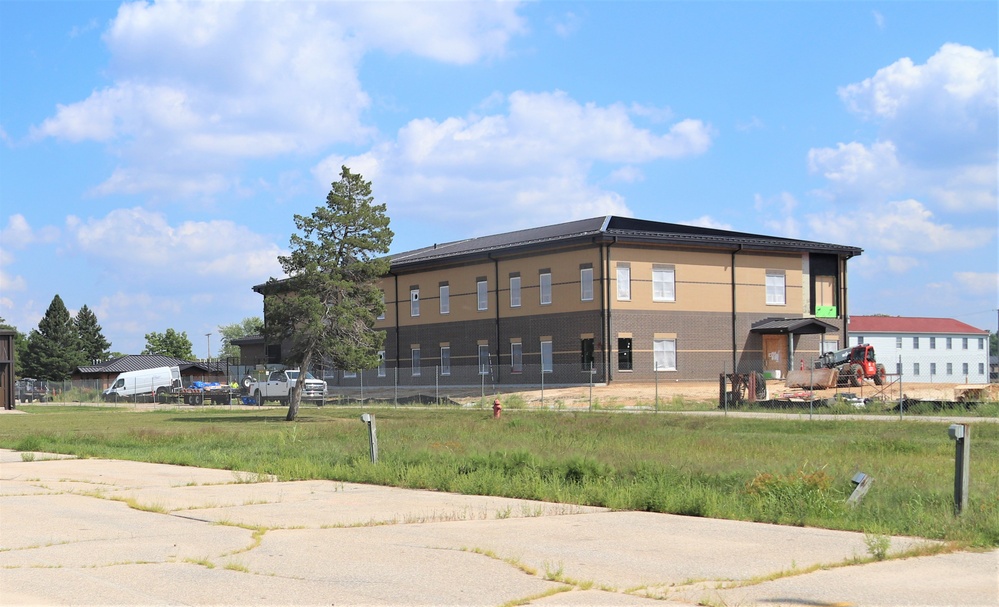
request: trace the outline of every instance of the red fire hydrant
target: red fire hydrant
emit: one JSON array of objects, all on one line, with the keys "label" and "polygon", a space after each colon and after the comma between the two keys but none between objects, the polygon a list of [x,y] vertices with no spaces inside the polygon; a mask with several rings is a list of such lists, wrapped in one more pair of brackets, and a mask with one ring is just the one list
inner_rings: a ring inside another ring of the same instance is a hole
[{"label": "red fire hydrant", "polygon": [[493,405],[493,417],[496,419],[500,418],[502,409],[499,399],[495,399]]}]

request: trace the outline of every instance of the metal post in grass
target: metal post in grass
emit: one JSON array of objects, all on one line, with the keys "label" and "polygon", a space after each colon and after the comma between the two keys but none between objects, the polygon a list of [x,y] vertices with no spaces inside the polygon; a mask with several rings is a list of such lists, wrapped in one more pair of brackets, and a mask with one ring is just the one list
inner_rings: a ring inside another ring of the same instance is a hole
[{"label": "metal post in grass", "polygon": [[377,440],[375,422],[375,416],[364,412],[361,417],[361,421],[367,424],[369,436],[369,447],[370,457],[372,464],[377,463]]},{"label": "metal post in grass", "polygon": [[545,373],[543,360],[540,365],[541,383],[541,407],[544,408],[544,377]]},{"label": "metal post in grass", "polygon": [[398,372],[398,365],[394,369],[394,406],[398,406],[398,385],[399,381]]},{"label": "metal post in grass", "polygon": [[364,399],[364,394],[363,373],[363,369],[358,372],[360,391],[360,401],[363,405]]},{"label": "metal post in grass", "polygon": [[438,406],[440,405],[439,388],[440,366],[435,364],[435,399]]},{"label": "metal post in grass", "polygon": [[948,429],[949,437],[955,441],[955,471],[954,494],[954,507],[956,515],[961,515],[968,505],[968,499],[970,464],[970,424],[951,424]]},{"label": "metal post in grass", "polygon": [[898,360],[899,380],[899,416],[901,421],[903,419],[904,399],[902,387],[902,366],[901,357],[900,355]]},{"label": "metal post in grass", "polygon": [[659,365],[657,360],[654,364],[655,391],[654,410],[656,412],[658,412],[659,396],[659,386],[658,381]]}]

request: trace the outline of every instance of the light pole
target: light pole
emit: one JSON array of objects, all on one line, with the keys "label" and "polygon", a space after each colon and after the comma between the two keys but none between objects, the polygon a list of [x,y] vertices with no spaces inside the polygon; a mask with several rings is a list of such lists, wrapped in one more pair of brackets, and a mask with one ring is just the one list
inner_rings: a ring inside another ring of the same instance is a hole
[{"label": "light pole", "polygon": [[211,356],[210,343],[210,336],[213,334],[209,332],[205,334],[207,342],[207,352],[208,350],[207,359],[205,360],[210,360]]}]

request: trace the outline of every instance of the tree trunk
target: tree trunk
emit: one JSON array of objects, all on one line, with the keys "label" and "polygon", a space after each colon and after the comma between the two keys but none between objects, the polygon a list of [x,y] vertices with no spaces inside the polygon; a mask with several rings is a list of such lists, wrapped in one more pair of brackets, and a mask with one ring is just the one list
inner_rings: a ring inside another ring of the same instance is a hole
[{"label": "tree trunk", "polygon": [[307,371],[311,363],[312,352],[311,349],[306,351],[299,368],[299,376],[288,402],[289,407],[288,412],[286,417],[286,421],[294,421],[297,416],[301,400],[302,391],[304,387],[305,379]]}]

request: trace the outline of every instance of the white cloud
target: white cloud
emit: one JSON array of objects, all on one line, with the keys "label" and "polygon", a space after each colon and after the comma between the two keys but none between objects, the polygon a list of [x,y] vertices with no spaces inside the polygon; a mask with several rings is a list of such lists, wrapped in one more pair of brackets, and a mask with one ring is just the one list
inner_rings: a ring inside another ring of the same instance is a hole
[{"label": "white cloud", "polygon": [[698,120],[684,118],[659,133],[636,126],[630,108],[620,104],[605,106],[579,103],[563,92],[533,93],[517,91],[507,97],[506,113],[454,117],[439,121],[428,118],[413,120],[400,129],[395,140],[383,143],[364,154],[348,158],[336,155],[323,160],[313,172],[324,185],[336,179],[343,163],[375,184],[376,196],[390,206],[392,216],[437,216],[445,212],[453,223],[468,224],[471,231],[496,230],[561,220],[607,214],[632,215],[620,194],[591,185],[590,172],[595,163],[611,165],[608,170],[613,180],[634,179],[640,175],[637,165],[658,160],[695,156],[708,150],[714,135],[713,128]]},{"label": "white cloud", "polygon": [[871,12],[874,19],[876,25],[879,30],[885,30],[885,19],[883,14],[879,11],[876,10]]},{"label": "white cloud", "polygon": [[999,273],[981,272],[954,272],[954,278],[962,290],[975,295],[990,296],[994,297],[999,295]]},{"label": "white cloud", "polygon": [[839,95],[850,110],[866,118],[878,120],[882,126],[882,138],[894,141],[900,153],[914,163],[936,165],[948,163],[994,162],[996,157],[997,108],[999,104],[999,85],[997,81],[999,61],[991,50],[980,50],[957,44],[946,44],[924,64],[918,66],[908,57],[880,70],[872,77],[839,89]]},{"label": "white cloud", "polygon": [[130,283],[180,287],[191,291],[207,289],[212,285],[253,284],[281,274],[276,259],[282,251],[262,237],[231,221],[187,221],[171,226],[164,214],[133,208],[113,210],[103,218],[82,220],[75,217],[68,218],[66,224],[72,252],[84,256],[105,267],[108,274]]},{"label": "white cloud", "polygon": [[847,213],[829,211],[808,217],[809,226],[813,233],[826,235],[834,242],[847,242],[865,249],[894,253],[925,254],[951,250],[966,250],[984,246],[995,238],[995,228],[968,227],[964,228],[935,223],[934,214],[917,200],[907,199],[865,209],[852,209]]},{"label": "white cloud", "polygon": [[20,214],[15,214],[8,217],[8,223],[0,232],[0,245],[5,249],[23,249],[35,244],[47,244],[57,241],[60,237],[60,230],[53,226],[44,226],[37,230],[31,227],[24,216]]},{"label": "white cloud", "polygon": [[703,216],[690,220],[686,220],[679,222],[680,224],[722,230],[733,230],[733,227],[729,224],[718,220],[708,215],[701,215]]},{"label": "white cloud", "polygon": [[567,38],[571,36],[580,29],[583,19],[579,14],[569,11],[549,19],[549,23],[558,37],[562,38]]},{"label": "white cloud", "polygon": [[31,130],[33,137],[105,142],[122,158],[122,165],[93,194],[167,192],[176,197],[226,191],[235,184],[216,175],[243,160],[314,151],[339,142],[359,143],[370,139],[374,130],[362,123],[362,114],[371,104],[358,79],[358,65],[367,52],[411,53],[438,61],[463,64],[503,55],[511,38],[525,31],[516,3],[286,3],[232,1],[228,2],[131,2],[122,4],[103,37],[111,56],[109,73],[114,83],[77,102],[57,106],[56,113]]}]

